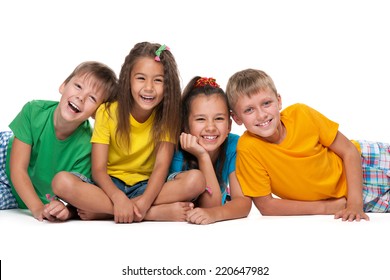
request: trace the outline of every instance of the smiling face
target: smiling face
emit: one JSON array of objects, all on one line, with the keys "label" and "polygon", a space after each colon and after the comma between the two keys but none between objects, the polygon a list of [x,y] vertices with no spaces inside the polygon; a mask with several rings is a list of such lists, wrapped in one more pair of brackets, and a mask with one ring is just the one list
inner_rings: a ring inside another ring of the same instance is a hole
[{"label": "smiling face", "polygon": [[272,90],[268,89],[265,90],[261,90],[257,93],[250,96],[244,95],[239,97],[234,107],[233,118],[238,125],[244,124],[244,125],[248,131],[261,137],[266,141],[273,143],[279,143],[284,139],[285,135],[284,128],[280,120],[280,111],[282,107],[281,98],[280,96],[275,94]]},{"label": "smiling face", "polygon": [[57,112],[57,116],[61,118],[63,121],[78,124],[80,124],[94,115],[98,107],[102,104],[104,96],[104,89],[101,87],[99,82],[92,75],[84,74],[80,76],[77,75],[71,78],[69,82],[62,84],[59,89],[61,96]]},{"label": "smiling face", "polygon": [[220,96],[216,95],[207,96],[203,94],[200,94],[192,100],[189,115],[189,133],[197,137],[199,144],[205,148],[211,156],[216,155],[229,133],[231,128],[231,121],[225,101]]},{"label": "smiling face", "polygon": [[164,69],[162,64],[149,57],[142,57],[135,63],[130,75],[131,93],[134,101],[134,105],[132,109],[132,114],[135,119],[140,122],[146,121],[152,113],[155,107],[158,106],[163,99],[164,94]]}]

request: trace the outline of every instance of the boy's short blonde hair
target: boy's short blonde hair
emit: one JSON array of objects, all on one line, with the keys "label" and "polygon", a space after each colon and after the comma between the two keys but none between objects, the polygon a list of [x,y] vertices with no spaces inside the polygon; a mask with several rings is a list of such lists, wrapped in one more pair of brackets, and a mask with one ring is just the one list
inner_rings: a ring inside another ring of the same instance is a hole
[{"label": "boy's short blonde hair", "polygon": [[73,77],[77,76],[87,78],[92,77],[96,80],[95,87],[101,87],[104,91],[103,102],[112,102],[116,100],[117,94],[118,81],[117,77],[115,73],[111,68],[104,64],[96,61],[85,61],[78,65],[69,76],[65,79],[64,83],[67,84]]},{"label": "boy's short blonde hair", "polygon": [[258,93],[259,91],[269,89],[273,91],[277,96],[278,94],[276,88],[273,81],[270,76],[263,71],[254,69],[245,69],[234,74],[229,78],[226,89],[226,93],[228,98],[229,104],[231,109],[234,110],[234,106],[240,96],[251,96]]}]

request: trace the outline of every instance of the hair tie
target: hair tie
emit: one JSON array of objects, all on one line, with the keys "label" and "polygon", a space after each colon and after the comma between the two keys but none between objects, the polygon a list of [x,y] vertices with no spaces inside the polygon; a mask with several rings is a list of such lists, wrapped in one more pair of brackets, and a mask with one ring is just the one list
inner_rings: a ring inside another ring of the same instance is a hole
[{"label": "hair tie", "polygon": [[168,47],[164,44],[165,45],[161,45],[157,50],[155,53],[155,55],[156,55],[154,59],[159,62],[160,61],[160,57],[161,53],[165,50],[170,50],[169,47]]},{"label": "hair tie", "polygon": [[216,83],[216,79],[212,78],[208,78],[202,77],[203,78],[199,78],[194,85],[194,88],[203,87],[207,85],[208,85],[215,88],[219,88],[220,86]]}]

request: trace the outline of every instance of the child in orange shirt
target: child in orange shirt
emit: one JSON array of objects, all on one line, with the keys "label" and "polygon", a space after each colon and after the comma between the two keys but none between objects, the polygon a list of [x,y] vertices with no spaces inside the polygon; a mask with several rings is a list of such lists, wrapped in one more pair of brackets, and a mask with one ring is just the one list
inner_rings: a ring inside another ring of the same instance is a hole
[{"label": "child in orange shirt", "polygon": [[247,130],[240,138],[237,148],[236,173],[244,194],[253,198],[254,203],[263,215],[294,215],[317,214],[334,214],[336,218],[350,221],[363,219],[370,220],[364,212],[389,212],[389,181],[390,157],[388,144],[363,141],[349,141],[338,129],[338,124],[330,120],[317,111],[303,104],[294,104],[281,111],[282,101],[271,78],[261,70],[248,69],[235,73],[229,80],[227,86],[227,94],[233,113],[233,118],[239,125],[244,124]]}]

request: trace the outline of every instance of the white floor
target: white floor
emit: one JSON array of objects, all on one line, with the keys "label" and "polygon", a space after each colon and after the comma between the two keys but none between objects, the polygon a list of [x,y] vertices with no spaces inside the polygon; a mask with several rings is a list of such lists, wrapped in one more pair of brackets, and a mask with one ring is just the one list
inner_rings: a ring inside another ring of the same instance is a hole
[{"label": "white floor", "polygon": [[[37,222],[27,211],[15,210],[0,210],[0,239],[1,279],[7,280],[34,279],[161,279],[287,279],[369,279],[388,278],[390,218],[390,214],[371,214],[369,222],[342,222],[329,216],[263,217],[253,208],[248,218],[222,222],[206,226],[201,226],[184,223],[158,222],[144,222],[135,224],[117,225],[110,221],[73,221],[62,223]],[[145,270],[139,271],[137,276],[122,275],[129,268],[156,269],[155,273],[174,273],[179,267],[183,273],[188,269],[198,269],[200,274],[203,270],[208,274],[201,276],[144,276]],[[246,274],[248,267],[256,267],[256,271],[262,271],[257,267],[264,267],[263,272],[268,271],[269,276],[250,275],[217,276],[218,271],[228,273],[233,270],[222,267],[243,268]]]}]

